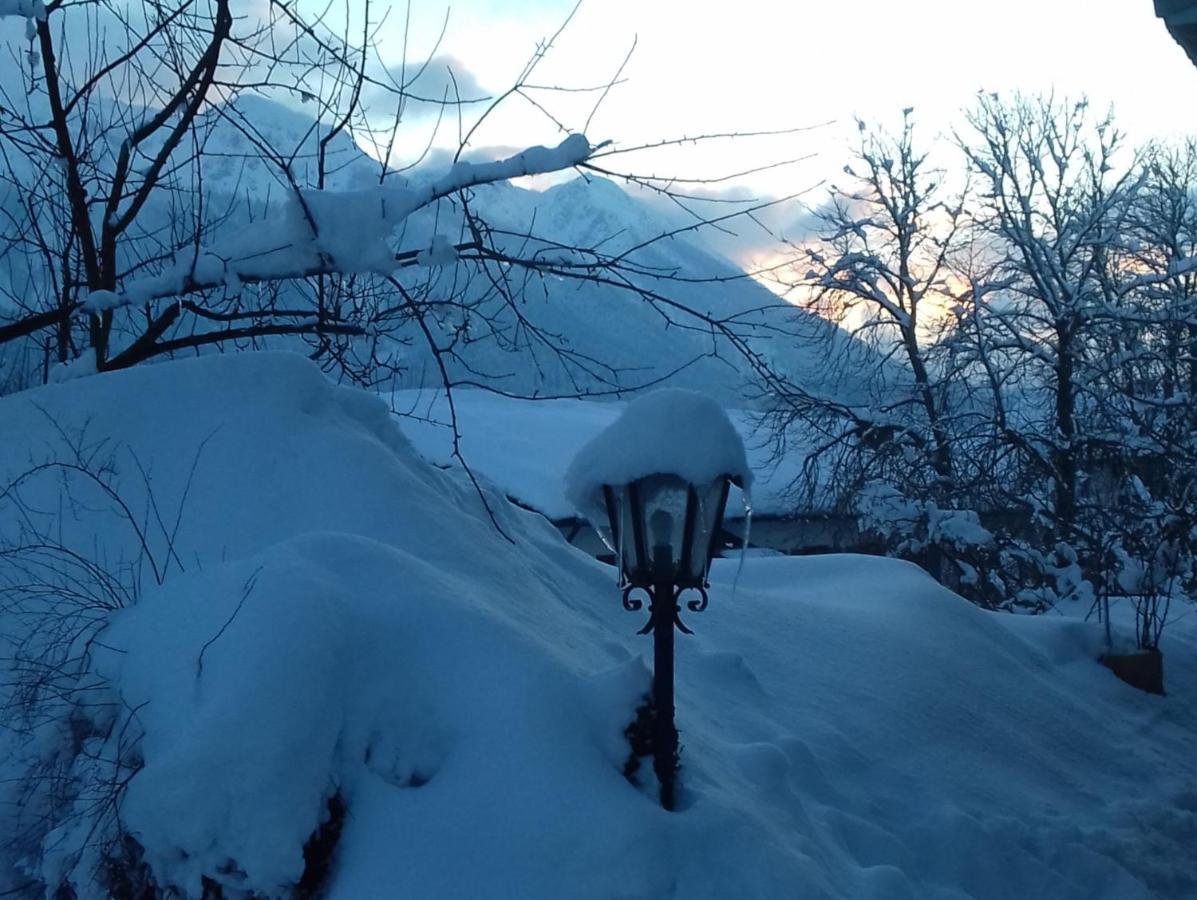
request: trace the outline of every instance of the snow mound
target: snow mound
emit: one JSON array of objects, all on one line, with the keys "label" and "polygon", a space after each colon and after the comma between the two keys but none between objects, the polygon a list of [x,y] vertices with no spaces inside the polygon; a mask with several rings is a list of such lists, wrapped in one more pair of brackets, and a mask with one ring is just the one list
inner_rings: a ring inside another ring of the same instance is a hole
[{"label": "snow mound", "polygon": [[604,793],[618,787],[625,714],[646,687],[645,671],[639,664],[585,678],[554,657],[552,650],[485,607],[455,575],[391,547],[357,536],[316,534],[288,541],[244,562],[175,582],[116,620],[103,639],[112,654],[104,669],[128,705],[141,709],[143,767],[130,782],[122,810],[123,823],[141,842],[158,880],[200,897],[205,874],[231,887],[285,898],[304,872],[303,844],[319,827],[331,795],[339,793],[356,816],[364,797],[385,792],[401,810],[443,803],[458,811],[493,804],[482,795],[499,793],[509,814],[525,817],[521,839],[551,840],[568,826],[543,799],[599,807]]},{"label": "snow mound", "polygon": [[[202,878],[226,885],[225,896],[287,897],[304,867],[303,849],[338,795],[347,808],[326,893],[332,898],[448,897],[851,898],[1122,900],[1197,896],[1197,760],[1197,630],[1181,619],[1165,637],[1169,697],[1141,695],[1097,664],[1101,630],[1076,618],[1015,617],[979,611],[906,564],[862,557],[752,558],[730,602],[737,560],[714,562],[710,606],[678,644],[677,696],[683,767],[679,812],[660,810],[646,764],[630,783],[622,774],[630,749],[623,735],[648,685],[641,617],[624,613],[607,568],[568,547],[542,518],[475,491],[463,476],[422,463],[378,398],[333,384],[297,355],[223,355],[77,379],[0,399],[0,485],[74,449],[109,473],[136,525],[80,482],[63,502],[64,472],[47,470],[0,497],[0,539],[10,542],[39,528],[116,572],[142,573],[136,601],[90,611],[101,629],[79,687],[42,699],[47,717],[31,730],[0,729],[0,893],[42,877],[41,897],[69,880],[80,897],[101,897],[115,814],[159,882],[199,898]],[[12,615],[12,579],[0,583],[0,702],[12,702],[13,656],[37,610]],[[157,565],[136,562],[145,542]]]}]

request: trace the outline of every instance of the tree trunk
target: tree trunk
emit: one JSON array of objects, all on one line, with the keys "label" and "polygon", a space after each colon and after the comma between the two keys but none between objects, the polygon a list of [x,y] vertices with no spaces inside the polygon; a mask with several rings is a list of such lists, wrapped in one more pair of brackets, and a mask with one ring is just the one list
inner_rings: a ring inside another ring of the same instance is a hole
[{"label": "tree trunk", "polygon": [[1067,540],[1072,537],[1076,521],[1076,496],[1078,465],[1075,431],[1075,396],[1072,322],[1056,321],[1057,355],[1055,370],[1055,422],[1056,432],[1052,454],[1055,482],[1055,515],[1061,539]]}]

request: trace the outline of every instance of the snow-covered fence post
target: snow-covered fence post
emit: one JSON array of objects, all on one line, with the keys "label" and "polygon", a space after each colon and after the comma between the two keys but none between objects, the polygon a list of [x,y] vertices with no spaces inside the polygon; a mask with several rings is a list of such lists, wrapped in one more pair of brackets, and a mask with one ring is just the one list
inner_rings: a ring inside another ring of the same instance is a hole
[{"label": "snow-covered fence post", "polygon": [[674,628],[693,633],[681,619],[680,595],[691,589],[700,596],[686,603],[689,612],[702,612],[707,606],[708,569],[715,552],[730,484],[746,490],[751,480],[741,439],[720,407],[709,397],[690,391],[666,388],[632,401],[619,419],[578,452],[566,476],[569,499],[591,522],[616,555],[625,610],[642,610],[644,602],[632,595],[639,590],[648,597],[650,615],[640,634],[654,633],[653,717],[653,754],[662,807],[674,809],[674,784],[678,763],[678,736],[674,721]]}]

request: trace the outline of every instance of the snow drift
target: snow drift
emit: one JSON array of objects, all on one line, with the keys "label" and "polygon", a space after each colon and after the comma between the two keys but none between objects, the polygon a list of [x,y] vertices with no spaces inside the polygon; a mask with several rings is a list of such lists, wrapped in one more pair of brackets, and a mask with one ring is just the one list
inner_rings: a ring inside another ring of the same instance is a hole
[{"label": "snow drift", "polygon": [[[1194,734],[1197,647],[1183,628],[1168,637],[1170,697],[1147,697],[1122,684],[1095,662],[1101,637],[1093,626],[1069,618],[1018,618],[979,611],[904,563],[859,557],[752,559],[729,602],[733,561],[715,564],[711,606],[679,646],[678,719],[682,741],[682,810],[669,814],[657,807],[652,784],[630,784],[621,773],[630,749],[622,734],[649,683],[638,619],[621,611],[611,570],[567,547],[545,521],[418,459],[379,399],[329,382],[299,356],[241,355],[182,361],[52,385],[0,400],[0,483],[84,447],[86,460],[104,461],[159,565],[143,578],[136,602],[104,614],[87,669],[88,703],[69,693],[74,718],[0,732],[0,889],[52,894],[59,880],[72,881],[81,897],[106,896],[95,788],[122,765],[128,782],[116,799],[117,822],[139,845],[156,881],[198,897],[202,878],[265,896],[286,896],[304,869],[303,846],[338,795],[348,807],[329,883],[330,897],[564,897],[1123,898],[1191,895],[1197,890]],[[62,525],[55,539],[119,568],[144,556],[136,531],[81,484],[65,506],[63,474],[26,479],[0,502],[0,535],[10,544],[48,521]],[[63,774],[54,804],[31,773],[50,758]],[[1,612],[6,661],[31,619]]]}]

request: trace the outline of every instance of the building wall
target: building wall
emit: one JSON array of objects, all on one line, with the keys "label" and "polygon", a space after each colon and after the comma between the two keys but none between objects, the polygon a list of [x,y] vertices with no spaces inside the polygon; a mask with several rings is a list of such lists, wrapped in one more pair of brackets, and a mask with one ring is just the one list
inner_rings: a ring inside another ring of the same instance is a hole
[{"label": "building wall", "polygon": [[[753,518],[748,536],[749,546],[774,550],[789,555],[847,552],[879,552],[873,541],[860,532],[856,517],[844,514],[811,514],[806,516],[788,517],[757,516]],[[588,523],[573,519],[554,523],[568,542],[596,558],[611,557],[611,552]],[[742,545],[745,535],[745,519],[730,519],[723,522],[724,542],[729,550]]]}]

